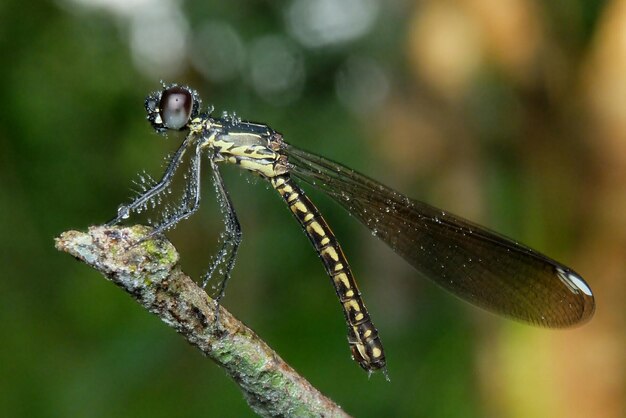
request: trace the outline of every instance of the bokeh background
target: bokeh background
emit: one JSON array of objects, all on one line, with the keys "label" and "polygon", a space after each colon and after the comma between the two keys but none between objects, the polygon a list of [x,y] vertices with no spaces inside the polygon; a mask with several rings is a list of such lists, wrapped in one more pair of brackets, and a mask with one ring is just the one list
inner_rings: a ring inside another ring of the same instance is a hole
[{"label": "bokeh background", "polygon": [[[597,313],[590,323],[572,330],[543,330],[507,321],[467,305],[421,277],[333,203],[314,191],[310,192],[343,244],[387,349],[391,384],[378,374],[369,378],[350,360],[342,314],[319,260],[280,199],[261,181],[230,167],[223,170],[243,227],[244,242],[223,304],[252,328],[319,389],[358,417],[626,417],[626,309],[626,1],[447,0],[191,1],[157,0],[2,0],[0,10],[0,415],[7,417],[238,417],[252,416],[235,384],[166,326],[93,271],[53,249],[53,237],[70,228],[83,229],[110,219],[131,194],[132,181],[142,169],[158,178],[165,157],[179,142],[154,135],[144,118],[143,99],[163,81],[190,84],[216,109],[270,124],[295,145],[343,162],[405,193],[487,225],[547,253],[579,271],[596,292]],[[201,212],[168,234],[181,252],[184,270],[197,277],[206,269],[223,224],[207,180]]]}]

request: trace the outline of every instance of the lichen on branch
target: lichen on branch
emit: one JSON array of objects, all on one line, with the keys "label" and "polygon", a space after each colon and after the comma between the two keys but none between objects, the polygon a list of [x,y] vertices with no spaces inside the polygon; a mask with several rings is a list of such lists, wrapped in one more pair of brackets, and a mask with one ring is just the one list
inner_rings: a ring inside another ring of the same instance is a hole
[{"label": "lichen on branch", "polygon": [[216,303],[195,282],[182,272],[178,264],[179,255],[173,245],[162,236],[143,240],[153,230],[149,227],[136,225],[129,227],[93,226],[88,232],[66,231],[56,238],[56,248],[69,254],[99,271],[108,279],[127,292],[146,309],[159,317],[222,368],[238,384],[251,408],[260,416],[329,417],[347,417],[344,411],[300,376],[251,330],[220,306],[216,322]]}]

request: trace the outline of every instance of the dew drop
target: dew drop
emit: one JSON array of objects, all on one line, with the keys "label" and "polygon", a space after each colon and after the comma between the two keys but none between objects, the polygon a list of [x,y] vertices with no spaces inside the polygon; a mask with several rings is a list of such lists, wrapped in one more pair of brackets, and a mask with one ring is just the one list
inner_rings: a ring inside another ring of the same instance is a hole
[{"label": "dew drop", "polygon": [[128,219],[130,216],[130,211],[129,207],[125,205],[122,205],[118,207],[118,217],[122,219]]}]

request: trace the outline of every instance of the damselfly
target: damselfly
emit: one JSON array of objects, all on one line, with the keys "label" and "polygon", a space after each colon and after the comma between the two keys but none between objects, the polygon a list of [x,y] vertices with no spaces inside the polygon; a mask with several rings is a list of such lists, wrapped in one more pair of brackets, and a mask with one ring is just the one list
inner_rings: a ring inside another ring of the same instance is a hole
[{"label": "damselfly", "polygon": [[151,183],[130,204],[120,206],[117,217],[109,223],[115,224],[150,205],[156,205],[167,191],[186,153],[191,153],[189,174],[185,183],[185,196],[175,210],[166,214],[155,226],[153,234],[159,234],[191,215],[198,209],[200,201],[200,176],[202,157],[208,160],[225,221],[223,242],[208,271],[203,284],[222,266],[218,302],[232,269],[241,238],[240,225],[219,170],[219,163],[234,164],[267,180],[284,200],[316,250],[336,290],[347,322],[349,342],[354,360],[364,369],[371,372],[386,367],[385,355],[378,333],[368,313],[346,258],[336,238],[321,214],[292,177],[301,180],[329,195],[421,273],[452,293],[476,305],[499,314],[540,326],[567,327],[588,320],[594,312],[594,299],[591,289],[575,271],[525,246],[487,229],[419,201],[413,200],[373,180],[331,160],[303,151],[285,142],[281,134],[262,124],[241,121],[234,117],[211,117],[212,109],[201,113],[201,102],[195,90],[174,84],[165,86],[145,99],[146,117],[157,132],[164,133],[168,130],[186,131],[187,135],[170,160],[160,181]]}]

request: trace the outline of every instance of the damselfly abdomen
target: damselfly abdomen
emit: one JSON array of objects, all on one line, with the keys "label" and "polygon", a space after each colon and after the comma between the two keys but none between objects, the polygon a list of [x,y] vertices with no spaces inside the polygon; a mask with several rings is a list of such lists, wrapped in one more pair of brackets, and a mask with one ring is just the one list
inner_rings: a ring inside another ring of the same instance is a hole
[{"label": "damselfly abdomen", "polygon": [[186,138],[172,157],[161,180],[150,185],[132,203],[119,207],[118,216],[110,223],[116,223],[160,200],[160,196],[167,192],[176,171],[187,152],[191,154],[190,174],[186,177],[185,198],[176,209],[168,213],[155,226],[154,234],[161,233],[196,211],[200,201],[200,172],[203,155],[208,159],[224,216],[226,231],[222,245],[207,274],[207,279],[223,264],[221,286],[217,300],[223,293],[223,286],[230,275],[241,238],[240,225],[220,174],[219,163],[232,163],[267,180],[282,197],[315,248],[334,286],[344,311],[353,358],[367,371],[385,369],[385,354],[376,329],[368,313],[347,260],[334,234],[318,210],[292,177],[299,179],[325,192],[347,210],[419,271],[452,293],[476,305],[505,316],[545,327],[566,327],[589,320],[594,311],[594,299],[590,288],[576,272],[544,255],[499,234],[419,201],[413,200],[340,164],[284,143],[283,136],[266,125],[241,121],[234,117],[213,118],[210,111],[201,112],[199,95],[192,89],[176,85],[169,85],[149,96],[145,103],[148,119],[156,131],[178,130],[187,131]]}]

